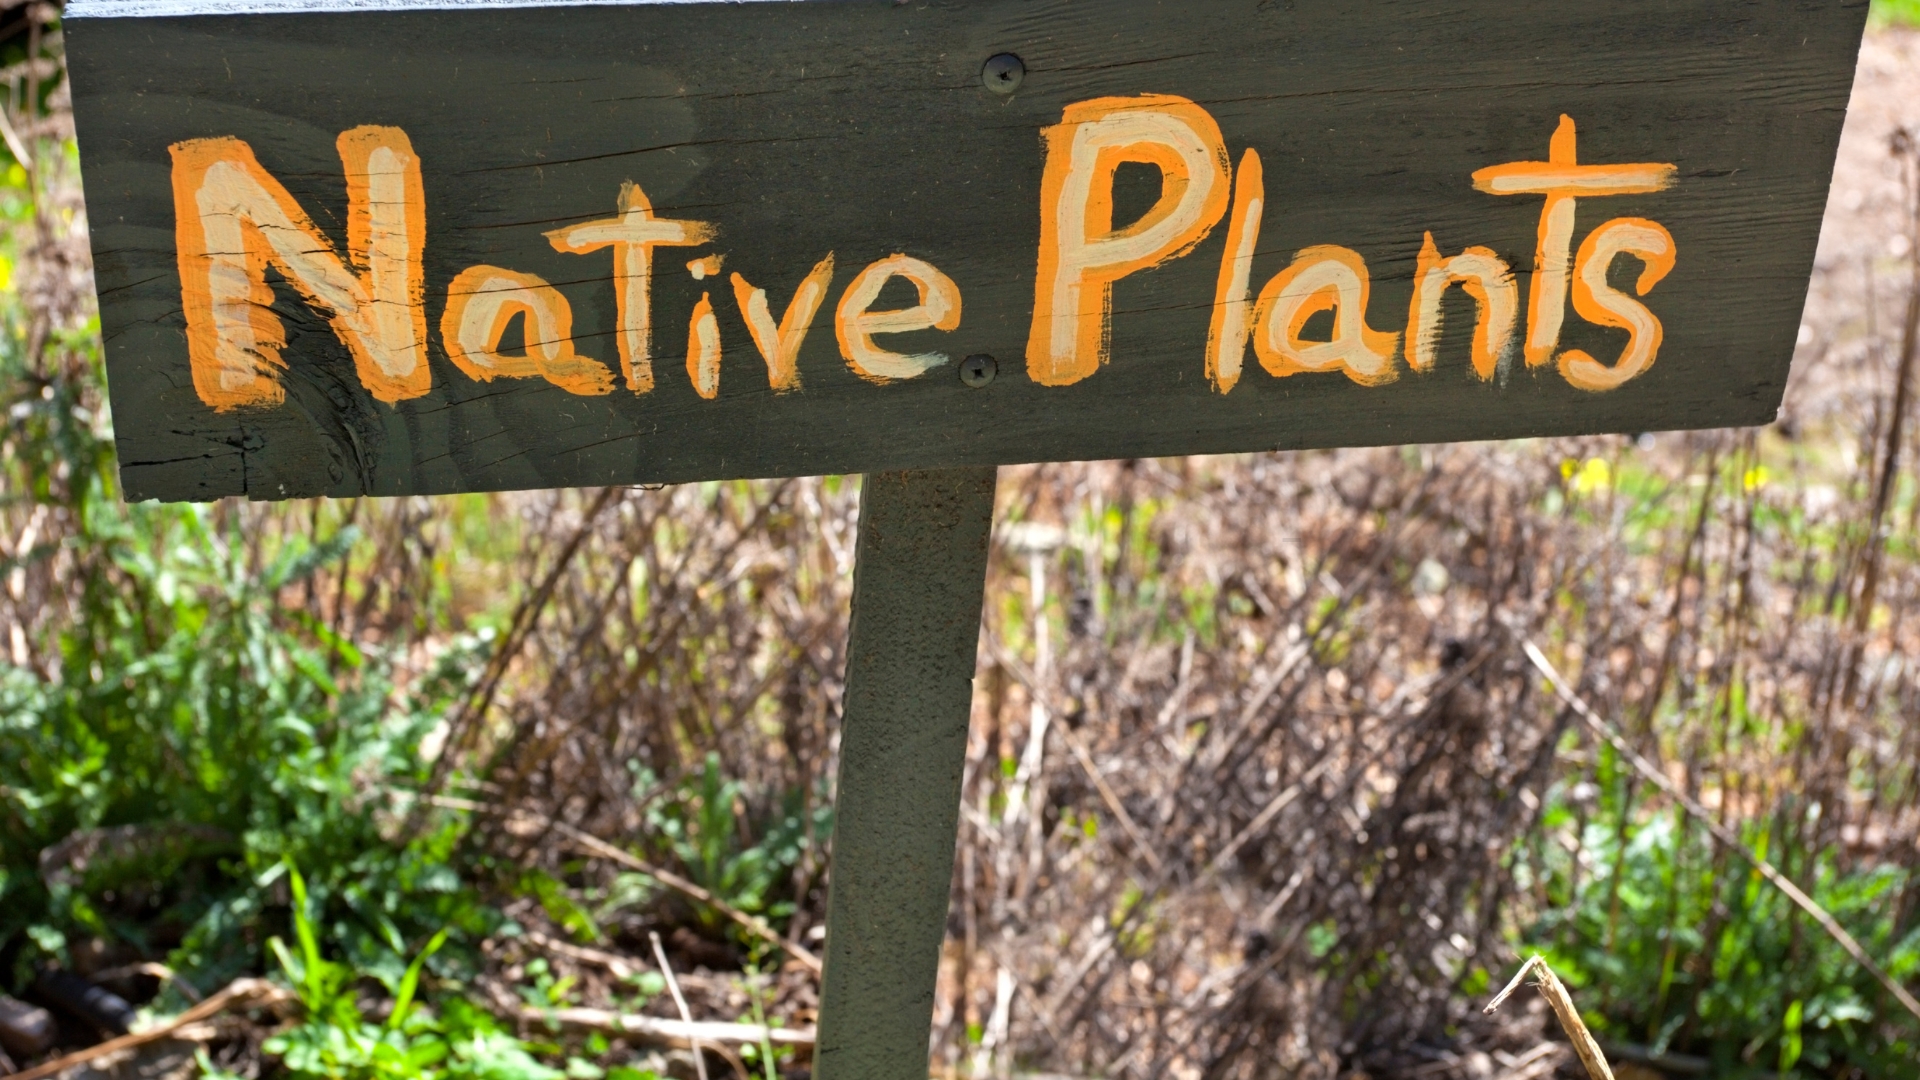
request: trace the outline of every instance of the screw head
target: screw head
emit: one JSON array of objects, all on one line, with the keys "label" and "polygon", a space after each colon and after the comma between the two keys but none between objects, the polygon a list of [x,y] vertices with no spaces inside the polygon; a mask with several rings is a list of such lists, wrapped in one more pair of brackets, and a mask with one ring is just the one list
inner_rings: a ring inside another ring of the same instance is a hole
[{"label": "screw head", "polygon": [[965,358],[959,366],[959,372],[962,383],[972,388],[981,388],[991,383],[997,374],[997,362],[993,356],[985,354],[974,354]]},{"label": "screw head", "polygon": [[1024,64],[1018,56],[1010,53],[1002,53],[990,57],[984,64],[981,77],[986,88],[995,94],[1006,95],[1014,93],[1023,82],[1025,71]]}]

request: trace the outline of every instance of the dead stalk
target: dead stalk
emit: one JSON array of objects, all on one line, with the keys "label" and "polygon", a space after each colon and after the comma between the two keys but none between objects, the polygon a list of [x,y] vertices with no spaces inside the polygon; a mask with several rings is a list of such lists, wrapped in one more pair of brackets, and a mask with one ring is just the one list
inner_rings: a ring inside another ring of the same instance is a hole
[{"label": "dead stalk", "polygon": [[1521,968],[1505,988],[1485,1007],[1484,1012],[1491,1014],[1517,989],[1529,973],[1538,974],[1536,985],[1555,1013],[1591,1080],[1614,1080],[1614,1075],[1598,1043],[1592,1036],[1568,992],[1542,956],[1535,954]]},{"label": "dead stalk", "polygon": [[657,932],[649,931],[649,938],[655,957],[677,1009],[686,1028],[699,1080],[709,1080],[699,1036],[694,1031],[694,1024],[688,1005]]}]

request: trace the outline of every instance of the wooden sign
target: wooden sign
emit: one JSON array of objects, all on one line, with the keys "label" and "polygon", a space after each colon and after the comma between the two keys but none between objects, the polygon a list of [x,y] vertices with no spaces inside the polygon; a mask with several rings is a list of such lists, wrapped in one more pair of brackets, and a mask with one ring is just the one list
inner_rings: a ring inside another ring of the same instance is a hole
[{"label": "wooden sign", "polygon": [[1773,418],[1788,371],[1867,2],[1611,0],[1605,4],[1274,0],[944,0],[547,6],[323,0],[72,0],[67,10],[72,80],[123,481],[130,499],[415,494],[1753,424]]}]

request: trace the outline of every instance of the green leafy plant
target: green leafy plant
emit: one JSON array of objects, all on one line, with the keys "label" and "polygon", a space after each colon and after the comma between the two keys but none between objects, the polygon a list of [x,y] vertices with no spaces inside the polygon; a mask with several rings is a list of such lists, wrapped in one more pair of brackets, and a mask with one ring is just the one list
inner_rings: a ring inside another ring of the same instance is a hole
[{"label": "green leafy plant", "polygon": [[[832,825],[832,808],[824,799],[805,806],[800,792],[788,792],[774,812],[757,821],[748,811],[746,785],[724,776],[718,754],[708,754],[702,769],[684,780],[670,797],[661,799],[649,809],[648,824],[696,883],[738,910],[764,917],[780,927],[795,911],[791,897],[784,894],[810,843],[824,843]],[[714,932],[733,927],[717,912],[702,906],[696,914],[705,928]],[[813,825],[811,836],[807,827],[809,815]]]},{"label": "green leafy plant", "polygon": [[[1564,788],[1546,810],[1543,827],[1564,837],[1577,828],[1580,856],[1551,841],[1539,851],[1554,904],[1528,934],[1594,1013],[1603,1037],[1707,1057],[1720,1075],[1816,1076],[1856,1067],[1873,1076],[1901,1074],[1920,1045],[1920,1029],[1836,943],[1745,862],[1716,846],[1700,824],[1673,810],[1635,806],[1616,758],[1603,748],[1597,806],[1582,826]],[[1843,869],[1834,850],[1800,850],[1779,824],[1748,828],[1744,840],[1755,854],[1782,865],[1898,979],[1920,973],[1920,929],[1896,938],[1892,904],[1906,878],[1895,865]]]},{"label": "green leafy plant", "polygon": [[[757,1063],[762,1067],[766,1080],[779,1080],[779,1063],[791,1056],[790,1048],[776,1049],[770,1037],[763,1035],[759,1041],[741,1046],[741,1057],[750,1065]],[[745,983],[751,1008],[748,1021],[763,1028],[771,1027],[764,1007],[765,977],[757,962],[748,964]]]},{"label": "green leafy plant", "polygon": [[[348,529],[313,544],[290,544],[255,572],[237,526],[204,508],[120,506],[103,476],[82,500],[78,540],[105,563],[85,586],[76,621],[63,632],[58,677],[0,664],[0,781],[7,793],[0,850],[10,871],[0,887],[0,938],[26,932],[40,947],[21,956],[27,964],[76,935],[128,940],[146,953],[173,939],[170,962],[190,980],[212,985],[262,964],[255,928],[277,907],[271,888],[283,857],[323,870],[315,890],[338,912],[322,925],[359,960],[399,977],[398,941],[405,934],[448,924],[467,939],[499,922],[447,864],[462,825],[448,819],[396,843],[379,825],[392,814],[397,790],[425,775],[415,747],[466,680],[460,654],[401,695],[383,656],[278,613],[277,596],[344,554],[356,538]],[[40,853],[65,843],[88,854],[70,873],[32,874]]]},{"label": "green leafy plant", "polygon": [[567,1074],[539,1063],[519,1040],[500,1029],[490,1016],[455,997],[437,1013],[419,1004],[418,993],[426,963],[447,941],[448,931],[442,928],[415,954],[392,989],[391,1005],[384,1021],[375,1024],[364,1016],[356,998],[357,971],[351,966],[324,957],[310,910],[312,904],[302,876],[289,864],[286,875],[293,895],[292,920],[298,952],[276,935],[267,944],[305,1011],[303,1022],[266,1040],[263,1050],[278,1057],[291,1076],[351,1080],[557,1080]]}]

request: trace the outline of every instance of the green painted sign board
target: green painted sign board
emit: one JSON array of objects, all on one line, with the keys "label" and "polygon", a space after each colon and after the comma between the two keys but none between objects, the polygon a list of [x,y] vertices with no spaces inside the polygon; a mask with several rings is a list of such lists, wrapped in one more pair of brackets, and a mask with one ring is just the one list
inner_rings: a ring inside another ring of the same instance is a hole
[{"label": "green painted sign board", "polygon": [[846,0],[533,6],[289,0],[76,0],[68,7],[73,87],[123,478],[129,498],[394,495],[1757,424],[1775,415],[1788,370],[1866,7],[1860,2],[1318,3],[1307,0]]}]

